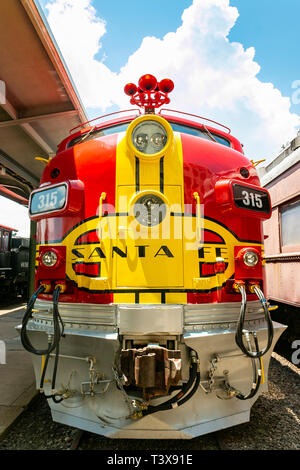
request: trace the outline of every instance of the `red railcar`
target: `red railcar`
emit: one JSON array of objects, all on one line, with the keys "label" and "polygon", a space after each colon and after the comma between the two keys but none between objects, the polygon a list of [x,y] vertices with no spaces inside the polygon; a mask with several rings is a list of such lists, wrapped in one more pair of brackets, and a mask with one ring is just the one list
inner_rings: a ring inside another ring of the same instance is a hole
[{"label": "red railcar", "polygon": [[270,192],[273,210],[272,217],[264,222],[266,271],[266,293],[267,297],[278,304],[279,309],[272,315],[290,326],[285,335],[289,337],[290,341],[300,337],[300,318],[299,314],[300,300],[299,282],[300,278],[300,187],[299,183],[300,177],[300,135],[297,135],[273,162],[263,169],[261,175],[261,183]]}]

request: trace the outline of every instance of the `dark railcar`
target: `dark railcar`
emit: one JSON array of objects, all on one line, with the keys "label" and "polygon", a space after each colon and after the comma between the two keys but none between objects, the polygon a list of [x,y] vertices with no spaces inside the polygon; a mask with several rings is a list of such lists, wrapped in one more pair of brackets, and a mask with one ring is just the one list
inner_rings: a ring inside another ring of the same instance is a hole
[{"label": "dark railcar", "polygon": [[17,230],[12,228],[0,225],[0,287],[1,301],[10,297],[21,297],[25,299],[27,297],[29,264],[29,239],[22,237],[16,237]]}]

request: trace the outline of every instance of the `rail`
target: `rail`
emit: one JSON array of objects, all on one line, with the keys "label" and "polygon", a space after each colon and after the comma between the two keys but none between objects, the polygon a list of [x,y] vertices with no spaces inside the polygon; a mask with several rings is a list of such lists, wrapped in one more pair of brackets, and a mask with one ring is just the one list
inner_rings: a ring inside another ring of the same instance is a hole
[{"label": "rail", "polygon": [[101,116],[95,118],[85,122],[71,129],[70,128],[69,134],[70,134],[77,129],[84,127],[88,124],[97,120],[103,119],[118,114],[128,112],[126,113],[131,112],[138,111],[138,115],[140,115],[142,114],[140,110],[136,108],[132,109],[129,109],[118,111]]},{"label": "rail", "polygon": [[228,134],[232,133],[231,132],[231,129],[224,125],[213,120],[206,118],[202,116],[197,115],[176,110],[175,110],[163,108],[159,111],[158,115],[162,116],[164,111],[173,113],[177,113],[181,115],[192,116],[190,117],[196,118],[202,120],[204,120],[217,125],[227,130]]}]

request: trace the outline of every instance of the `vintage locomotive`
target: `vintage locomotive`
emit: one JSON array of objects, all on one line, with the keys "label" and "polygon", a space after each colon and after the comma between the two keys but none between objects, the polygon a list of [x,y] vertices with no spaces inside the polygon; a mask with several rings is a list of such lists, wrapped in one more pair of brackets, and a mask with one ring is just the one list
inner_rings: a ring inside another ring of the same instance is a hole
[{"label": "vintage locomotive", "polygon": [[262,221],[272,216],[269,192],[261,187],[254,165],[244,155],[242,146],[226,126],[188,113],[159,108],[170,101],[169,95],[174,85],[170,79],[157,80],[152,74],[141,76],[138,85],[125,85],[125,92],[139,109],[120,112],[119,116],[105,116],[110,120],[96,124],[94,120],[75,130],[59,145],[57,153],[46,166],[39,187],[30,196],[30,218],[38,222],[37,241],[36,290],[29,302],[20,330],[24,347],[33,354],[37,386],[48,399],[55,421],[111,437],[142,438],[190,438],[248,421],[252,404],[266,387],[269,361],[274,345],[284,328],[272,323],[264,293],[264,274]]},{"label": "vintage locomotive", "polygon": [[27,300],[28,286],[29,262],[29,239],[24,237],[16,237],[17,230],[0,224],[0,294],[2,299],[15,298],[20,297]]}]

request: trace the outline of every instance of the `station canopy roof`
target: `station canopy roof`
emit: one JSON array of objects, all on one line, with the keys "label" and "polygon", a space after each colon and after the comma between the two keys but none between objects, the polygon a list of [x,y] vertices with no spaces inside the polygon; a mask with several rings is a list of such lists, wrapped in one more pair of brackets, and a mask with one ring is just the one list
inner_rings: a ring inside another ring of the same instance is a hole
[{"label": "station canopy roof", "polygon": [[44,166],[34,157],[41,157],[47,159],[54,154],[60,141],[68,135],[70,129],[88,120],[84,109],[66,66],[38,2],[34,0],[1,0],[0,5],[0,194],[24,204],[26,204],[30,191],[38,185]]}]

